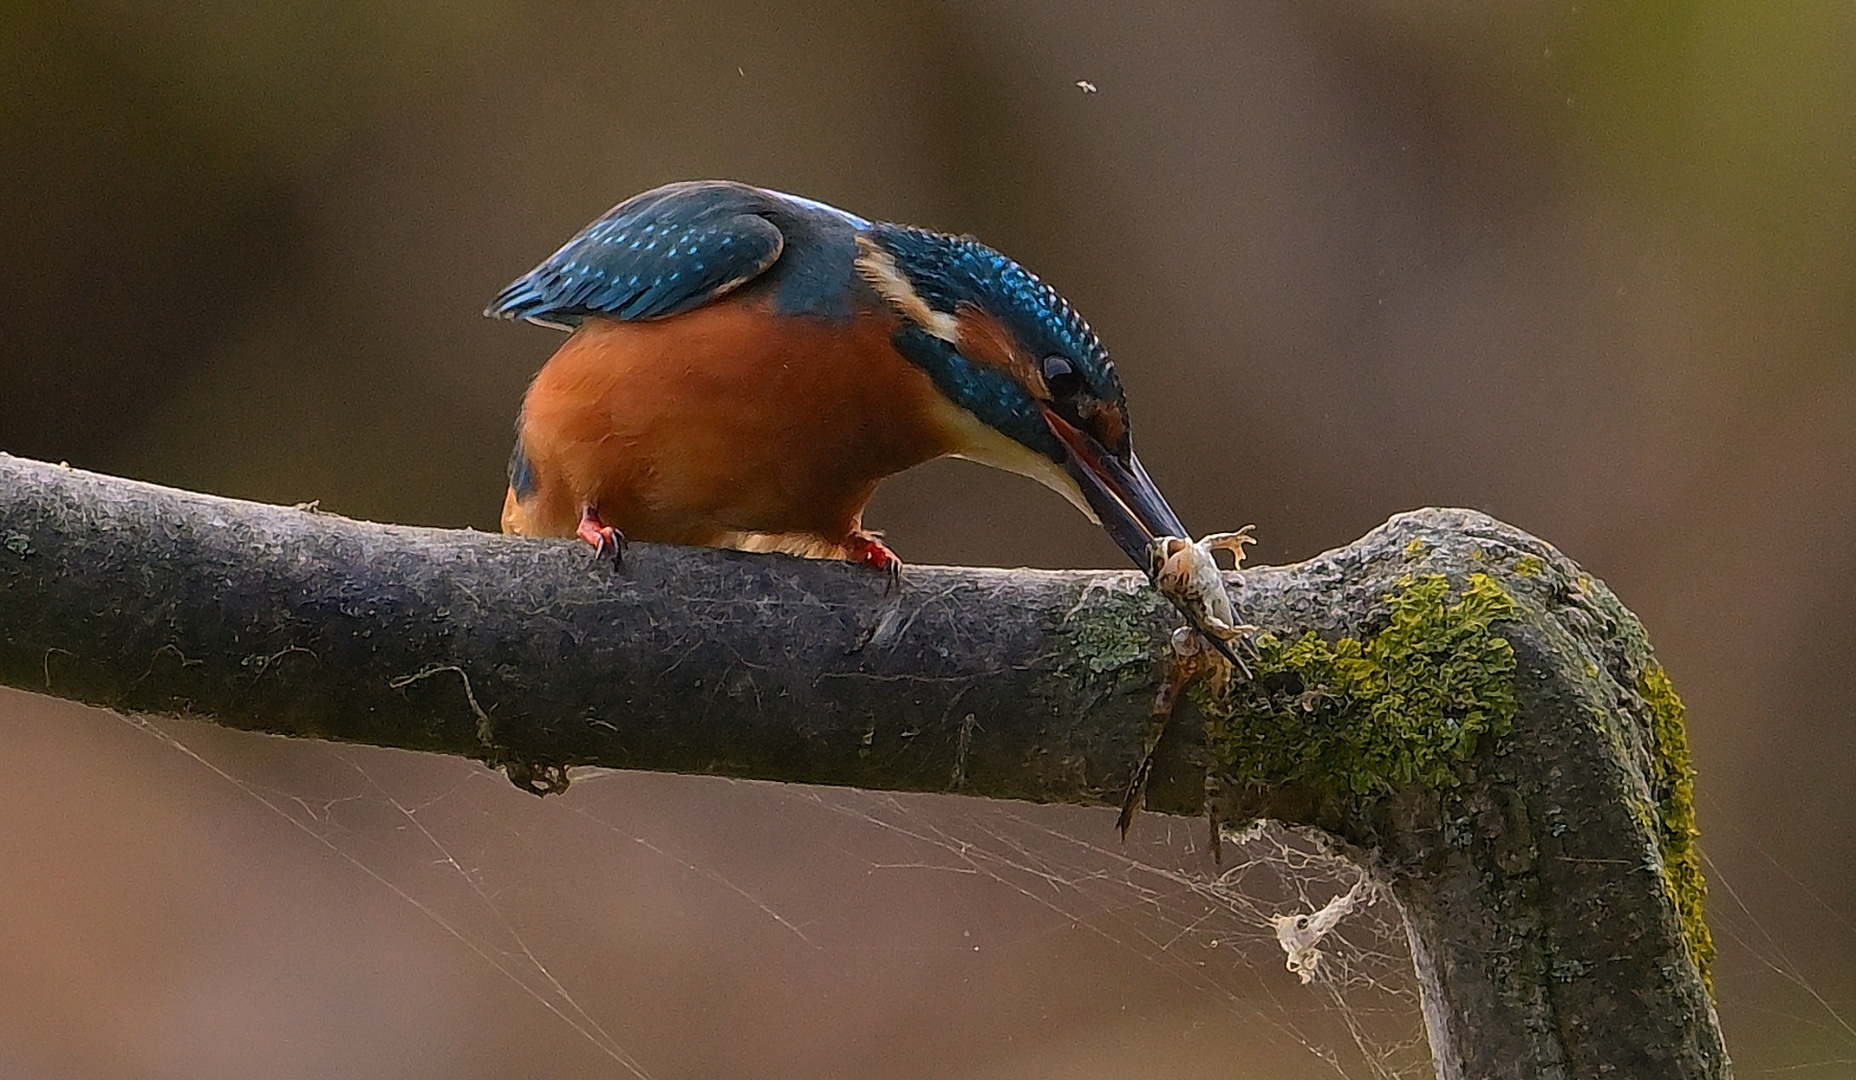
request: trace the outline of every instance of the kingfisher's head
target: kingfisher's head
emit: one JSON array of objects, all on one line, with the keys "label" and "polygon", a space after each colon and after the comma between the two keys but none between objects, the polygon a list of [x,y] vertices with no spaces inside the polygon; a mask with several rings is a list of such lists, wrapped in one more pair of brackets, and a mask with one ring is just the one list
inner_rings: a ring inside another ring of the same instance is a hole
[{"label": "kingfisher's head", "polygon": [[1184,536],[1186,531],[1133,454],[1124,393],[1105,348],[1070,303],[1015,261],[971,239],[893,225],[875,225],[857,236],[859,274],[900,316],[893,342],[900,353],[928,373],[948,406],[944,420],[959,444],[957,455],[1028,476],[1059,492],[1099,523],[1137,565],[1146,566],[1150,541],[1157,536]]}]

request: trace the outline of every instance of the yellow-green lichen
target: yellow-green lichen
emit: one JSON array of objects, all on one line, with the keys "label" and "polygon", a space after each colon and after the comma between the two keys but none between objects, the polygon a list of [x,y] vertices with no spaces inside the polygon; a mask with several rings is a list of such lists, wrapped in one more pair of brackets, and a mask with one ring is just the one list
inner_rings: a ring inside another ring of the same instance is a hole
[{"label": "yellow-green lichen", "polygon": [[1526,555],[1517,560],[1514,565],[1514,572],[1522,576],[1531,578],[1538,576],[1544,571],[1544,565],[1541,559],[1533,555]]},{"label": "yellow-green lichen", "polygon": [[1266,634],[1256,639],[1260,655],[1252,691],[1235,695],[1228,710],[1213,710],[1207,730],[1207,745],[1218,765],[1230,775],[1329,791],[1341,801],[1355,802],[1405,786],[1453,787],[1459,764],[1473,753],[1480,737],[1506,734],[1516,714],[1515,655],[1509,642],[1491,629],[1496,622],[1515,617],[1515,603],[1489,575],[1477,573],[1453,603],[1449,579],[1441,575],[1405,576],[1385,598],[1389,624],[1371,636],[1326,641],[1311,632],[1286,643]]},{"label": "yellow-green lichen", "polygon": [[1092,676],[1117,678],[1125,674],[1145,679],[1151,669],[1157,634],[1152,595],[1144,591],[1130,592],[1090,586],[1062,627],[1067,641],[1069,654],[1062,666]]},{"label": "yellow-green lichen", "polygon": [[1696,842],[1699,835],[1693,805],[1694,771],[1686,738],[1684,708],[1662,666],[1650,660],[1640,677],[1638,689],[1649,708],[1653,743],[1651,780],[1657,804],[1658,832],[1663,860],[1665,885],[1681,917],[1690,951],[1704,982],[1712,993],[1711,966],[1716,951],[1703,915],[1706,886]]}]

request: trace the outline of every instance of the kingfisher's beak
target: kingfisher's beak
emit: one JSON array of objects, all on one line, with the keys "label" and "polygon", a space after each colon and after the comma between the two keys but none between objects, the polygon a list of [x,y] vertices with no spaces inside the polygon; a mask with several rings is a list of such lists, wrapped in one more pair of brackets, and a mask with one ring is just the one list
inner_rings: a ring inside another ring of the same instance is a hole
[{"label": "kingfisher's beak", "polygon": [[1139,568],[1149,569],[1149,545],[1154,538],[1165,536],[1188,536],[1186,530],[1146,473],[1137,458],[1131,454],[1126,466],[1093,437],[1047,408],[1043,410],[1048,426],[1069,452],[1061,466],[1076,483],[1106,532]]},{"label": "kingfisher's beak", "polygon": [[[1133,562],[1151,577],[1155,571],[1149,556],[1151,541],[1162,536],[1191,537],[1132,453],[1125,466],[1093,437],[1046,408],[1042,411],[1051,430],[1069,451],[1062,467],[1075,481],[1103,527]],[[1206,629],[1201,615],[1179,597],[1169,597],[1188,622],[1248,680],[1252,671],[1226,641]]]}]

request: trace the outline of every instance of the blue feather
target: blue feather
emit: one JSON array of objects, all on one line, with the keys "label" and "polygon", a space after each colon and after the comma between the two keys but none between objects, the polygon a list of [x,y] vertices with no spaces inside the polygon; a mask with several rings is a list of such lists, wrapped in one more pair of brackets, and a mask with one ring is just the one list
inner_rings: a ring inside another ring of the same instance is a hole
[{"label": "blue feather", "polygon": [[510,487],[515,493],[518,501],[525,501],[533,494],[535,483],[532,466],[519,440],[512,450],[508,465],[508,475]]},{"label": "blue feather", "polygon": [[1060,294],[1014,260],[969,237],[957,237],[904,226],[879,225],[874,234],[894,255],[921,297],[936,311],[953,313],[961,302],[973,304],[999,320],[1020,344],[1038,358],[1060,354],[1075,363],[1096,397],[1120,403],[1124,394],[1106,348],[1079,313]]},{"label": "blue feather", "polygon": [[[1081,316],[1059,293],[1017,262],[971,238],[952,236],[900,225],[878,225],[871,233],[893,256],[920,297],[935,311],[954,314],[961,303],[974,305],[999,321],[1025,351],[1037,359],[1060,354],[1071,361],[1088,384],[1092,395],[1125,411],[1125,395],[1106,348]],[[927,369],[943,393],[993,427],[1032,448],[1051,454],[1056,446],[1027,391],[996,369],[973,364],[951,347],[936,347],[911,335],[898,334],[897,345],[910,359]]]},{"label": "blue feather", "polygon": [[662,318],[701,306],[757,278],[779,259],[785,243],[781,230],[765,216],[769,194],[743,185],[703,183],[672,185],[632,198],[589,225],[547,260],[500,292],[484,314],[571,328],[591,314],[632,321]]}]

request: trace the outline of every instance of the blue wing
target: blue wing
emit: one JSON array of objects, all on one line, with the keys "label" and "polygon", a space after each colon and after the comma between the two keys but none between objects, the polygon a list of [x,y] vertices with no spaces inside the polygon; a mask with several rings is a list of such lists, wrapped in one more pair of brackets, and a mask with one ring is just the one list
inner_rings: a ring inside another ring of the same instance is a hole
[{"label": "blue wing", "polygon": [[702,182],[671,185],[631,198],[591,224],[543,263],[505,288],[485,310],[487,316],[530,321],[567,330],[591,314],[628,321],[663,318],[696,308],[741,287],[771,267],[784,250],[784,235],[765,215],[765,194],[741,185]]}]

